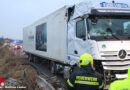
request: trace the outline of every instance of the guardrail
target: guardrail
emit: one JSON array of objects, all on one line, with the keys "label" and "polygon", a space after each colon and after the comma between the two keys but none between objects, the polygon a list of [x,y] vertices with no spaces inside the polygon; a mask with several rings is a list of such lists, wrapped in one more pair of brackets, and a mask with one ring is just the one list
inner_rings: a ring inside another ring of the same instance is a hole
[{"label": "guardrail", "polygon": [[42,90],[57,90],[43,78],[40,76],[38,76],[37,82],[40,87],[44,89]]}]

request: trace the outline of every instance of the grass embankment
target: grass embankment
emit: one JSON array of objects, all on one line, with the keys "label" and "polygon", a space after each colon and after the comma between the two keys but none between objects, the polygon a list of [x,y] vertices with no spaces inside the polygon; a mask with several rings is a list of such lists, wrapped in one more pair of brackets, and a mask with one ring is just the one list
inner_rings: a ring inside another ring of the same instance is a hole
[{"label": "grass embankment", "polygon": [[[3,77],[4,81],[10,78],[16,79],[16,80],[21,82],[22,85],[27,87],[27,88],[23,90],[42,90],[40,89],[39,88],[36,81],[37,77],[37,73],[36,70],[29,65],[22,59],[19,57],[14,55],[13,53],[8,50],[9,49],[3,48],[5,49],[0,49],[0,77]],[[24,72],[24,70],[26,72],[26,76]]]}]

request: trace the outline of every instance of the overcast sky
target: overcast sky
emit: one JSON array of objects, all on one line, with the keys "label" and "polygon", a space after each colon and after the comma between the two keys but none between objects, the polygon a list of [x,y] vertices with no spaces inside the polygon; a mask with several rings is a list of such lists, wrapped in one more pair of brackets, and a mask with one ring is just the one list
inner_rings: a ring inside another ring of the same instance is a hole
[{"label": "overcast sky", "polygon": [[45,16],[61,7],[67,4],[76,3],[82,0],[0,0],[0,37],[2,37],[2,36],[7,38],[18,39],[22,39],[22,31],[23,27],[27,26],[28,25]]}]

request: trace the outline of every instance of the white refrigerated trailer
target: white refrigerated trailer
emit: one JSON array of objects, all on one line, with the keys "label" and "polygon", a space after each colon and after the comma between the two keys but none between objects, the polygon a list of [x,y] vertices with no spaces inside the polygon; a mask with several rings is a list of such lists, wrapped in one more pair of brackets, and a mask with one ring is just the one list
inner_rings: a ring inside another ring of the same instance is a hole
[{"label": "white refrigerated trailer", "polygon": [[66,57],[67,53],[66,44],[67,46],[66,37],[66,16],[65,18],[66,8],[64,7],[55,12],[50,15],[47,16],[41,19],[29,26],[25,28],[24,29],[23,34],[24,50],[24,51],[29,53],[32,54],[37,55],[39,56],[48,58],[62,63],[66,63]]},{"label": "white refrigerated trailer", "polygon": [[128,67],[130,64],[130,5],[130,1],[128,0],[127,1],[123,0],[117,0],[113,1],[111,0],[107,0],[107,2],[103,0],[98,0],[94,1],[90,0],[87,0],[87,1],[75,4],[76,5],[69,6],[65,6],[51,14],[24,28],[23,32],[23,36],[24,50],[28,55],[30,60],[31,59],[35,59],[36,57],[45,58],[51,62],[52,72],[56,71],[61,67],[63,68],[65,75],[73,66],[74,65],[78,63],[78,61],[79,57],[84,53],[90,53],[93,57],[96,71],[97,71],[104,76],[105,82],[107,84],[108,84],[112,81],[118,79],[122,79],[127,77],[127,71]]}]

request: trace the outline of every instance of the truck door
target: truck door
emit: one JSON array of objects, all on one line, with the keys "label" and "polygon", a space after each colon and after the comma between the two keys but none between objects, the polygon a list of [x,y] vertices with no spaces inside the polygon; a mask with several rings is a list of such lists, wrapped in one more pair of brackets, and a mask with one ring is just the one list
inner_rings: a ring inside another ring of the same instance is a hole
[{"label": "truck door", "polygon": [[79,56],[78,57],[84,53],[86,52],[86,42],[87,36],[86,38],[87,34],[86,25],[86,21],[83,19],[77,19],[75,22],[75,32],[74,45],[74,52],[75,56]]}]

